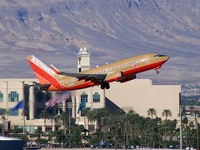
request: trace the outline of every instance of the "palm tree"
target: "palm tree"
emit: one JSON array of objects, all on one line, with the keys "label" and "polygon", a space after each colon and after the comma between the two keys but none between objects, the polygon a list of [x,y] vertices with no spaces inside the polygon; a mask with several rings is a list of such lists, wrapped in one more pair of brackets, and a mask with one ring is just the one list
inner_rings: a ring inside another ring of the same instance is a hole
[{"label": "palm tree", "polygon": [[51,121],[51,125],[53,130],[53,128],[54,124],[55,126],[54,122],[55,116],[53,115],[49,115],[49,117],[48,117]]},{"label": "palm tree", "polygon": [[62,124],[64,128],[63,127],[64,131],[64,135],[66,135],[66,129],[67,121],[69,120],[69,116],[68,112],[64,111],[65,112],[62,112],[60,116],[60,120],[62,121]]},{"label": "palm tree", "polygon": [[[5,109],[1,109],[1,112],[0,112],[2,116],[1,118],[2,122],[2,137],[4,134],[4,122],[6,119],[7,118],[8,118],[8,111]],[[7,117],[5,117],[6,115]]]},{"label": "palm tree", "polygon": [[130,134],[129,135],[131,128],[131,122],[133,118],[132,118],[134,111],[130,110],[132,111],[129,111],[129,112],[124,115],[126,115],[125,118],[125,124],[126,122],[125,130],[126,134],[125,132],[126,137],[126,141],[125,144],[128,145],[128,137]]},{"label": "palm tree", "polygon": [[198,120],[197,120],[200,115],[199,111],[197,110],[193,111],[192,113],[195,119],[196,128],[197,130],[196,129],[197,141],[197,150],[199,150],[199,127]]},{"label": "palm tree", "polygon": [[113,118],[112,122],[113,120],[112,125],[113,126],[115,130],[114,135],[115,150],[116,149],[117,149],[118,140],[117,140],[119,135],[118,134],[119,125],[121,120],[121,116],[114,115]]},{"label": "palm tree", "polygon": [[147,110],[148,116],[151,116],[152,120],[154,115],[156,118],[157,113],[155,109],[153,108],[149,108],[148,112]]},{"label": "palm tree", "polygon": [[167,121],[168,117],[171,117],[172,115],[171,111],[168,109],[164,109],[162,113],[162,117],[166,116],[165,117],[165,146],[166,144],[166,135]]},{"label": "palm tree", "polygon": [[40,117],[44,119],[44,128],[45,128],[44,132],[46,132],[46,119],[48,118],[49,114],[45,108],[44,111],[43,109],[40,115]]},{"label": "palm tree", "polygon": [[85,128],[87,128],[86,125],[86,115],[87,117],[88,123],[87,121],[88,128],[89,130],[89,121],[88,117],[90,109],[91,108],[83,108],[81,112],[84,117],[84,122]]},{"label": "palm tree", "polygon": [[172,112],[168,109],[164,109],[162,113],[162,117],[166,116],[165,117],[166,121],[167,120],[169,116],[170,118],[172,116]]},{"label": "palm tree", "polygon": [[89,123],[87,124],[92,125],[90,124],[96,120],[96,118],[95,111],[93,110],[89,110],[87,114],[87,116]]},{"label": "palm tree", "polygon": [[97,129],[103,130],[102,129],[102,124],[103,118],[105,115],[107,111],[106,108],[102,108],[100,109],[99,109],[95,111],[95,115],[97,123]]},{"label": "palm tree", "polygon": [[62,137],[62,145],[64,148],[64,137],[66,137],[66,128],[68,119],[70,119],[69,116],[69,112],[65,111],[64,111],[60,114],[56,115],[55,119],[60,120],[62,123],[63,128]]},{"label": "palm tree", "polygon": [[23,115],[23,123],[24,121],[23,126],[23,134],[27,133],[26,132],[26,128],[25,130],[26,121],[25,123],[26,119],[26,118],[28,115],[29,114],[28,111],[27,112],[24,108],[21,114]]},{"label": "palm tree", "polygon": [[[153,117],[155,116],[156,118],[157,113],[155,109],[153,108],[151,108],[147,111],[148,115],[149,116],[150,116],[152,120],[149,121],[150,124],[154,124],[154,123]],[[154,139],[154,130],[153,132],[154,128],[154,125],[152,125],[151,128],[152,128],[151,133],[151,138],[149,139],[152,139],[152,144],[153,142],[152,146],[154,147],[155,144]]]},{"label": "palm tree", "polygon": [[184,130],[185,130],[186,144],[186,148],[187,146],[187,136],[188,138],[187,132],[187,128],[188,120],[186,116],[182,119],[182,121]]}]

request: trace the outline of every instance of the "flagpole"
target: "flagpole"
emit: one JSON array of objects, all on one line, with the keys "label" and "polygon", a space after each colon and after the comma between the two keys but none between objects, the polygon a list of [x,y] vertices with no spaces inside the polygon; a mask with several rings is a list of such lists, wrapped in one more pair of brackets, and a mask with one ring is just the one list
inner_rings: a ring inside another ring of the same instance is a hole
[{"label": "flagpole", "polygon": [[24,94],[25,96],[24,85],[24,81],[22,81],[22,100],[24,101],[23,104],[23,122],[24,120],[23,125],[23,135],[25,135],[25,98]]},{"label": "flagpole", "polygon": [[24,119],[23,128],[23,135],[25,135],[25,113],[23,109],[23,121]]}]

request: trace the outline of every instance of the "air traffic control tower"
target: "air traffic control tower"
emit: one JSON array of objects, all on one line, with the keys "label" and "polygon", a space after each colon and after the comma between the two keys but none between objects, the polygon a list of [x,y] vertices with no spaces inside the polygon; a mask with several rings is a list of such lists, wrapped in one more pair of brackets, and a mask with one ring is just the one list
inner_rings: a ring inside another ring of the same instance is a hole
[{"label": "air traffic control tower", "polygon": [[84,48],[80,48],[80,50],[78,54],[78,58],[77,56],[78,60],[78,65],[77,63],[78,72],[80,72],[85,71],[90,69],[90,53],[88,52],[86,47]]}]

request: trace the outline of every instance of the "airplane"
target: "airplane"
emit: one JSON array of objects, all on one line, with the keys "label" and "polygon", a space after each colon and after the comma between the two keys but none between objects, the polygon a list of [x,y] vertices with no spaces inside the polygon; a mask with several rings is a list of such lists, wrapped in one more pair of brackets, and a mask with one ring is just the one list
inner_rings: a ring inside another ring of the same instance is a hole
[{"label": "airplane", "polygon": [[32,55],[26,57],[40,83],[34,84],[42,90],[55,91],[64,91],[81,89],[86,88],[93,86],[100,86],[101,89],[110,89],[110,82],[116,81],[122,83],[132,80],[136,78],[136,74],[152,69],[156,70],[156,74],[160,73],[158,70],[169,58],[168,56],[155,53],[150,54],[146,54],[133,57],[122,60],[108,64],[85,71],[78,73],[68,73],[60,71],[54,66],[50,64],[50,68],[34,56]]}]

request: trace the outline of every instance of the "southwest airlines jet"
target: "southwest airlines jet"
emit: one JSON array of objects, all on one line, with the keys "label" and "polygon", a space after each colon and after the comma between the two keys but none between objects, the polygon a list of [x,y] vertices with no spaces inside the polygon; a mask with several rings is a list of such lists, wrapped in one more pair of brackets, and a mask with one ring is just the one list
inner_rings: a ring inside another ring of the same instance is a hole
[{"label": "southwest airlines jet", "polygon": [[41,90],[57,91],[74,90],[81,89],[93,86],[98,85],[103,89],[109,89],[110,87],[109,83],[114,81],[121,82],[121,83],[129,81],[136,78],[136,74],[144,71],[152,69],[156,70],[156,73],[159,73],[157,69],[159,69],[163,63],[164,63],[170,58],[167,56],[154,53],[153,53],[151,54],[146,54],[129,58],[115,62],[102,66],[95,68],[79,73],[68,73],[59,71],[57,68],[52,65],[50,65],[51,69],[34,56],[33,55],[29,56],[27,56],[28,61],[30,64],[40,83],[41,84],[37,83],[36,86],[40,87]]}]

